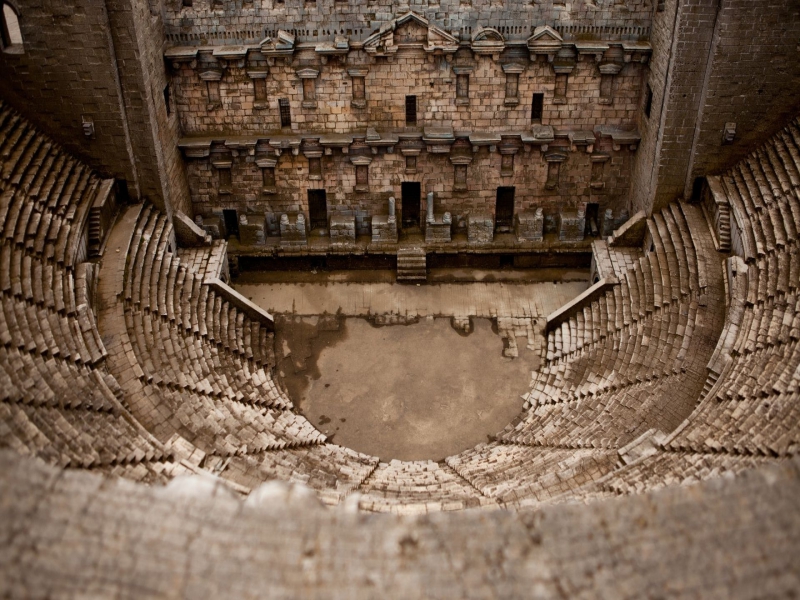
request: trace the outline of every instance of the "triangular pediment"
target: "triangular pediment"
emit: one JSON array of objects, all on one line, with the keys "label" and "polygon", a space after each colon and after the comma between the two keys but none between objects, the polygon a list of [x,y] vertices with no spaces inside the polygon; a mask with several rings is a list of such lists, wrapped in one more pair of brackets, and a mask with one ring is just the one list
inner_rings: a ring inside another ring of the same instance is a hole
[{"label": "triangular pediment", "polygon": [[546,47],[551,46],[556,46],[561,44],[563,40],[561,35],[551,27],[546,25],[536,27],[533,34],[528,38],[527,42],[529,46],[542,46]]},{"label": "triangular pediment", "polygon": [[428,20],[412,11],[404,14],[389,22],[385,23],[375,32],[366,39],[363,46],[368,53],[379,55],[395,53],[399,47],[419,47],[429,51],[441,50],[447,52],[455,52],[458,47],[458,40],[447,32],[431,24]]}]

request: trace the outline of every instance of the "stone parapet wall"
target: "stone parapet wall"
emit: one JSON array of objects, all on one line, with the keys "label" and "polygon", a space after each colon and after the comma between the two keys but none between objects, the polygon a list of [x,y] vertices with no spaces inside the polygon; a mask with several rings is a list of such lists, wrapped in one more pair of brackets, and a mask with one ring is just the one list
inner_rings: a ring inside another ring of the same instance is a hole
[{"label": "stone parapet wall", "polygon": [[509,0],[502,2],[495,0],[413,0],[398,3],[387,0],[371,0],[366,4],[356,1],[318,0],[314,1],[298,0],[223,0],[212,5],[212,0],[193,0],[191,7],[185,7],[182,0],[164,0],[165,22],[168,40],[172,43],[190,44],[207,43],[237,44],[258,41],[282,28],[310,40],[332,40],[337,34],[345,34],[357,40],[365,39],[384,22],[411,9],[449,31],[468,38],[481,26],[496,28],[510,37],[524,39],[532,33],[532,24],[549,24],[567,38],[589,37],[602,38],[613,32],[623,35],[625,39],[636,40],[648,36],[653,4],[645,0],[629,0],[623,3],[594,4],[579,2],[560,4],[553,2],[532,3],[528,0]]}]

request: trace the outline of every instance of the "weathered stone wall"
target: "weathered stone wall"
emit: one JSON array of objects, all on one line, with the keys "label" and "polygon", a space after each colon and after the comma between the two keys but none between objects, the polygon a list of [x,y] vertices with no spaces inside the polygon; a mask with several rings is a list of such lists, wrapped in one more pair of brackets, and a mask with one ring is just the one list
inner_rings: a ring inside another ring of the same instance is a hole
[{"label": "weathered stone wall", "polygon": [[380,149],[369,166],[369,186],[367,192],[356,192],[356,169],[349,157],[336,150],[329,156],[322,156],[322,180],[309,180],[309,160],[301,153],[296,156],[286,151],[276,161],[274,194],[262,194],[262,171],[255,163],[255,157],[243,151],[233,158],[230,193],[220,193],[218,172],[209,159],[187,159],[187,168],[195,214],[216,214],[223,209],[234,209],[247,214],[274,214],[268,218],[272,232],[276,233],[278,215],[283,212],[303,211],[308,216],[307,189],[326,189],[328,210],[355,214],[360,234],[366,234],[370,216],[385,214],[389,196],[397,197],[397,212],[400,219],[402,182],[420,182],[424,220],[425,194],[435,192],[435,213],[452,212],[454,229],[466,229],[466,216],[475,212],[494,214],[497,186],[515,186],[515,213],[543,207],[548,231],[555,231],[559,210],[574,207],[583,202],[599,203],[600,215],[607,208],[613,208],[616,213],[628,204],[629,175],[634,153],[624,147],[618,151],[608,148],[602,174],[602,188],[591,185],[592,155],[576,148],[573,152],[568,146],[556,146],[566,152],[567,158],[561,163],[557,189],[547,190],[548,166],[541,151],[535,147],[526,152],[522,147],[514,157],[513,176],[501,175],[501,154],[484,147],[471,154],[472,162],[467,167],[467,190],[454,191],[454,168],[448,154],[429,154],[423,151],[417,158],[417,173],[406,175],[406,159],[397,151],[390,153]]},{"label": "weathered stone wall", "polygon": [[[797,113],[800,106],[800,3],[792,0],[775,1],[759,0],[724,0],[720,9],[711,60],[694,141],[692,161],[684,192],[690,195],[694,178],[718,172],[730,167],[779,130]],[[724,126],[730,122],[736,124],[736,136],[732,144],[722,144]]]},{"label": "weathered stone wall", "polygon": [[176,143],[180,136],[180,126],[173,101],[168,115],[164,90],[168,83],[163,57],[164,39],[159,2],[152,0],[107,0],[111,28],[119,69],[119,74],[134,153],[142,196],[148,197],[169,214],[173,208],[191,215],[191,206],[182,158]]},{"label": "weathered stone wall", "polygon": [[[270,68],[266,81],[268,101],[256,104],[253,78],[249,78],[247,65],[238,66],[230,60],[219,82],[220,106],[209,110],[207,84],[199,77],[200,63],[194,68],[183,62],[172,78],[184,135],[204,135],[212,133],[255,133],[281,130],[279,99],[289,99],[293,126],[283,129],[288,132],[331,132],[346,133],[369,127],[397,130],[405,130],[405,96],[417,96],[417,123],[420,127],[447,125],[457,130],[497,132],[529,129],[531,124],[531,103],[534,92],[545,94],[541,124],[572,130],[591,130],[599,124],[635,128],[643,77],[648,65],[632,61],[624,64],[620,73],[613,78],[613,100],[608,104],[600,102],[600,74],[594,54],[582,55],[568,79],[566,103],[554,103],[555,74],[545,55],[531,63],[524,48],[521,56],[514,59],[526,67],[519,77],[519,105],[505,106],[506,75],[502,68],[503,58],[467,54],[475,69],[469,76],[469,105],[456,104],[456,76],[452,67],[456,59],[411,50],[398,52],[391,63],[382,58],[370,61],[362,52],[352,52],[345,61],[330,61],[323,66],[313,52],[299,51],[288,65],[278,58]],[[311,65],[320,72],[315,80],[316,108],[303,108],[303,85],[295,71]],[[365,83],[366,107],[352,107],[353,81],[347,71],[356,65],[368,67]]]},{"label": "weathered stone wall", "polygon": [[[137,196],[137,179],[132,162],[132,153],[120,87],[117,78],[117,66],[105,3],[88,0],[78,0],[68,3],[57,0],[18,0],[14,3],[20,12],[19,21],[24,43],[24,54],[0,53],[0,95],[40,128],[97,170],[114,177],[127,180],[131,195]],[[85,137],[82,127],[82,116],[93,120],[94,137]]]},{"label": "weathered stone wall", "polygon": [[[648,81],[653,93],[651,116],[640,120],[641,145],[634,170],[632,194],[634,209],[657,210],[679,197],[690,197],[695,177],[722,170],[739,160],[767,137],[779,129],[797,109],[800,86],[800,52],[797,41],[800,37],[800,6],[792,0],[769,1],[715,0],[665,0],[664,10],[655,12],[650,40],[653,50]],[[736,136],[732,144],[723,144],[723,129],[728,122],[736,123]]]},{"label": "weathered stone wall", "polygon": [[[100,172],[127,181],[129,194],[135,199],[147,198],[165,210],[173,203],[185,211],[191,208],[178,147],[179,125],[175,116],[168,119],[163,99],[163,88],[167,84],[163,60],[163,25],[157,3],[146,0],[109,0],[102,2],[83,0],[67,3],[54,0],[20,0],[14,3],[20,14],[19,20],[24,42],[24,53],[0,53],[0,94],[19,110],[66,147]],[[87,138],[82,128],[83,119],[92,120],[95,134]]]},{"label": "weathered stone wall", "polygon": [[415,11],[450,31],[468,38],[478,26],[498,28],[504,35],[524,38],[531,34],[533,25],[550,24],[569,40],[579,37],[606,38],[612,31],[633,40],[647,38],[653,3],[648,0],[595,0],[591,2],[568,1],[563,4],[525,0],[415,0],[395,2],[388,0],[319,0],[310,2],[305,0],[223,0],[212,7],[213,0],[193,0],[193,7],[184,7],[182,0],[165,0],[165,19],[168,41],[174,44],[194,44],[198,43],[231,44],[259,41],[280,27],[311,41],[331,39],[337,34],[352,36],[356,40],[366,37],[385,22],[409,10]]},{"label": "weathered stone wall", "polygon": [[[671,65],[671,55],[676,14],[680,0],[664,0],[663,9],[654,13],[652,22],[650,42],[654,51],[649,63],[649,73],[642,85],[641,108],[638,124],[641,137],[639,149],[633,163],[630,214],[640,209],[652,211],[653,198],[658,181],[659,165],[658,157],[662,141],[660,134],[665,115],[668,73]],[[650,110],[649,118],[644,111],[647,99],[647,86],[651,89]]]}]

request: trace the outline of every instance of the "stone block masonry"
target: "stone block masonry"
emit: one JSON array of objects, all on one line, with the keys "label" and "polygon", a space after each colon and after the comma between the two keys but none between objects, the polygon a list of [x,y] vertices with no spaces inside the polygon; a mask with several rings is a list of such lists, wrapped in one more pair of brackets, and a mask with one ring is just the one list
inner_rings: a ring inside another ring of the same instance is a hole
[{"label": "stone block masonry", "polygon": [[491,215],[487,214],[475,214],[468,217],[468,242],[472,244],[487,244],[492,242],[494,233],[494,221]]},{"label": "stone block masonry", "polygon": [[356,221],[354,216],[338,215],[332,215],[330,219],[330,224],[329,228],[331,243],[335,246],[343,246],[354,245],[356,238]]},{"label": "stone block masonry", "polygon": [[281,245],[290,246],[301,246],[307,244],[307,237],[306,222],[302,212],[291,216],[285,213],[280,216],[280,225]]},{"label": "stone block masonry", "polygon": [[524,212],[515,216],[515,232],[518,239],[529,241],[540,241],[543,239],[544,223],[544,217],[543,210],[540,208],[533,212]]}]

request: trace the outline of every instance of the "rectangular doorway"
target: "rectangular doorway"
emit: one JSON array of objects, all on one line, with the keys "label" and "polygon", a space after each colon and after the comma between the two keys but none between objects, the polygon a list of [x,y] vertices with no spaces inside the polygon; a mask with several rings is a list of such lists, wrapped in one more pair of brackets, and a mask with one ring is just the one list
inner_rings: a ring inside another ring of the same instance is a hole
[{"label": "rectangular doorway", "polygon": [[495,231],[499,233],[507,233],[511,231],[513,225],[514,205],[515,187],[497,187],[495,218]]},{"label": "rectangular doorway", "polygon": [[417,182],[405,182],[401,184],[402,200],[401,206],[402,216],[402,226],[404,229],[413,228],[418,228],[420,224],[421,183]]},{"label": "rectangular doorway", "polygon": [[323,189],[308,189],[308,199],[310,223],[311,230],[318,229],[328,229],[328,216],[326,196],[326,191]]},{"label": "rectangular doorway", "polygon": [[599,236],[599,203],[587,203],[586,207],[585,222],[585,236],[590,236],[595,237]]},{"label": "rectangular doorway", "polygon": [[223,215],[224,221],[227,237],[234,236],[238,237],[239,233],[239,227],[237,211],[232,209],[223,209]]}]

